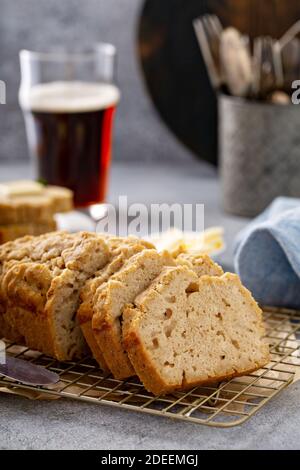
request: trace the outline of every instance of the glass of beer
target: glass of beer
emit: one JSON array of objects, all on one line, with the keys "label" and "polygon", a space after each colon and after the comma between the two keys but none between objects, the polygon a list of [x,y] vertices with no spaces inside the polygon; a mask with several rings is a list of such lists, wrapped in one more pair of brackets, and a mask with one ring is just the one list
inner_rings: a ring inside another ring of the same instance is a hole
[{"label": "glass of beer", "polygon": [[116,49],[112,44],[99,43],[90,50],[76,52],[65,50],[43,53],[24,50],[20,51],[21,81],[19,93],[19,102],[24,114],[27,135],[30,153],[35,163],[37,179],[44,183],[67,187],[74,191],[75,206],[81,208],[90,208],[105,202],[108,176],[111,158],[113,117],[121,95],[115,83],[115,69]]}]

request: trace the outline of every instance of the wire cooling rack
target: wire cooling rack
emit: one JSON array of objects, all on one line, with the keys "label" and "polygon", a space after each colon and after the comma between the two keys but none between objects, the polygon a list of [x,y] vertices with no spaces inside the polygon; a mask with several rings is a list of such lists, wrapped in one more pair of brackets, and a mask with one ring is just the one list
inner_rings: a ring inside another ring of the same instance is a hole
[{"label": "wire cooling rack", "polygon": [[58,362],[37,352],[15,344],[7,342],[7,353],[45,367],[59,374],[60,380],[56,385],[47,388],[24,385],[0,375],[0,389],[4,387],[16,392],[26,389],[31,392],[29,396],[36,399],[45,394],[50,398],[64,397],[99,404],[108,405],[120,408],[192,422],[198,424],[219,427],[231,427],[241,424],[251,417],[283,389],[300,377],[300,312],[271,308],[264,308],[264,315],[268,340],[270,344],[271,356],[271,362],[265,367],[256,372],[240,378],[234,378],[228,381],[213,385],[197,387],[187,392],[176,392],[171,395],[155,397],[144,389],[141,383],[135,378],[124,381],[115,380],[112,376],[103,374],[92,358],[88,357],[78,362]]}]

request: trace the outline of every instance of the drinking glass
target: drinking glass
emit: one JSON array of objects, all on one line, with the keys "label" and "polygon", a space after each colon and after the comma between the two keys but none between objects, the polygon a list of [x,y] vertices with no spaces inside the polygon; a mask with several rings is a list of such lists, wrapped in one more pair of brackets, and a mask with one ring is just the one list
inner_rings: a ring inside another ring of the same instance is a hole
[{"label": "drinking glass", "polygon": [[68,187],[74,192],[74,202],[76,207],[94,209],[94,214],[104,201],[105,203],[108,176],[111,158],[113,119],[120,96],[119,90],[115,83],[116,48],[110,44],[100,43],[88,50],[80,51],[59,50],[43,53],[24,50],[20,51],[21,81],[19,95],[19,102],[24,115],[29,150],[35,164],[37,179],[46,184]]}]

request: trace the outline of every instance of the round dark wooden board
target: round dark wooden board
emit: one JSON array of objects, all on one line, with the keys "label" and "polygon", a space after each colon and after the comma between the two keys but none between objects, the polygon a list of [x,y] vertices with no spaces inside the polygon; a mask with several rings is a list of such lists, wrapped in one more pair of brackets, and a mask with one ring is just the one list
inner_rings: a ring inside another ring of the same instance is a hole
[{"label": "round dark wooden board", "polygon": [[192,24],[193,19],[205,13],[214,13],[218,15],[224,26],[234,25],[252,38],[259,35],[269,35],[279,38],[300,16],[300,0],[160,0],[146,0],[142,6],[138,30],[138,54],[148,90],[155,106],[166,124],[177,137],[182,142],[198,157],[214,164],[217,164],[217,104],[215,94],[211,87],[195,35]]}]

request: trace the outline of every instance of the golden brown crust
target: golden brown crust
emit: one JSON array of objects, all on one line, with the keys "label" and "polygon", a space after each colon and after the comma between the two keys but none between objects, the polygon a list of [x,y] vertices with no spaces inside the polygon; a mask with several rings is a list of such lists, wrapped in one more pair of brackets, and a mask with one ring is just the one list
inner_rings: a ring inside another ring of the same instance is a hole
[{"label": "golden brown crust", "polygon": [[211,259],[209,255],[203,254],[196,255],[190,254],[180,254],[176,259],[176,263],[179,265],[185,265],[196,273],[199,277],[203,275],[218,276],[222,276],[224,273],[223,269],[215,262]]},{"label": "golden brown crust", "polygon": [[104,238],[112,254],[117,255],[121,253],[125,249],[129,247],[133,247],[139,245],[147,249],[155,249],[153,244],[145,240],[135,237],[136,236],[121,237],[105,234],[99,234]]},{"label": "golden brown crust", "polygon": [[[122,380],[123,379],[135,375],[134,370],[128,358],[128,356],[122,344],[120,323],[115,321],[111,313],[110,295],[111,291],[104,288],[101,294],[97,296],[97,300],[94,306],[94,315],[92,321],[92,325],[94,336],[108,366],[115,378]],[[110,286],[106,286],[118,290],[118,286],[116,281],[110,281]],[[102,308],[98,308],[100,304]]]},{"label": "golden brown crust", "polygon": [[85,295],[84,293],[85,298],[83,302],[82,301],[77,312],[77,319],[80,325],[84,325],[86,323],[90,323],[91,326],[91,322],[93,315],[93,297],[94,293],[92,288],[86,290],[87,284],[84,287]]},{"label": "golden brown crust", "polygon": [[2,278],[2,293],[6,299],[9,299],[12,304],[43,314],[43,310],[46,302],[46,295],[50,288],[52,280],[52,274],[46,266],[30,262],[32,263],[21,263],[13,265],[5,274]]},{"label": "golden brown crust", "polygon": [[24,344],[24,337],[17,330],[15,326],[11,324],[8,317],[9,313],[6,307],[3,309],[5,310],[0,312],[0,336],[18,344]]},{"label": "golden brown crust", "polygon": [[108,367],[103,355],[99,347],[95,337],[93,329],[92,330],[91,320],[90,320],[80,325],[84,336],[95,360],[96,360],[103,372],[109,372],[110,370]]},{"label": "golden brown crust", "polygon": [[120,340],[120,333],[116,327],[117,326],[108,319],[102,318],[101,329],[93,329],[94,336],[98,345],[101,345],[101,348],[105,361],[112,372],[115,378],[121,380],[135,375],[135,372]]},{"label": "golden brown crust", "polygon": [[[60,360],[55,350],[55,339],[51,333],[51,329],[50,327],[48,315],[37,315],[34,310],[30,310],[20,307],[8,306],[6,314],[6,321],[8,325],[10,325],[14,333],[16,332],[24,339],[23,343],[28,347],[39,351],[45,354]],[[7,339],[12,340],[13,338],[4,335]]]},{"label": "golden brown crust", "polygon": [[8,265],[14,263],[25,263],[30,262],[39,263],[48,267],[53,274],[57,275],[66,268],[73,270],[81,270],[88,273],[93,273],[98,269],[99,258],[104,257],[106,261],[109,256],[109,251],[107,246],[103,239],[94,233],[86,232],[80,232],[73,234],[59,231],[49,233],[35,237],[31,236],[26,236],[0,246],[0,274],[3,273]]}]

